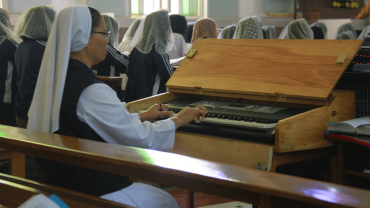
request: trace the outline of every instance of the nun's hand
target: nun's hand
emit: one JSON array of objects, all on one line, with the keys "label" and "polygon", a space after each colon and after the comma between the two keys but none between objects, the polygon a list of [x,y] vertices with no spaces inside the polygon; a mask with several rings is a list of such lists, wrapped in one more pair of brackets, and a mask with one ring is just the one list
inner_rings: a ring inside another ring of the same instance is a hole
[{"label": "nun's hand", "polygon": [[154,120],[161,117],[169,117],[173,115],[174,114],[173,111],[167,111],[167,105],[165,104],[155,104],[150,107],[144,112],[139,114],[140,117],[142,122]]},{"label": "nun's hand", "polygon": [[185,126],[194,120],[197,121],[205,117],[205,116],[208,112],[208,110],[204,107],[200,105],[196,106],[198,107],[192,108],[186,107],[181,111],[173,118],[172,119],[174,122],[176,126],[176,130],[179,127]]}]

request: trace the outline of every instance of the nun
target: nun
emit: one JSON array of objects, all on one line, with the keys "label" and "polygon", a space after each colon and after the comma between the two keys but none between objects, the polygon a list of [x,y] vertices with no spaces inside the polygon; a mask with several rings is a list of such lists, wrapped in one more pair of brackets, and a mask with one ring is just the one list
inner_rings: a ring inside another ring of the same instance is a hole
[{"label": "nun", "polygon": [[336,40],[354,40],[356,39],[351,31],[347,31],[345,32],[344,32],[336,36]]},{"label": "nun", "polygon": [[121,52],[125,53],[130,54],[134,47],[131,47],[131,43],[134,36],[141,22],[141,19],[135,19],[134,21],[129,28],[125,34],[122,40],[122,41],[119,46],[118,50]]},{"label": "nun", "polygon": [[173,34],[174,42],[174,48],[170,51],[168,53],[170,59],[177,59],[182,57],[185,56],[186,50],[186,45],[185,41],[184,36],[187,26],[187,22],[185,16],[179,15],[170,15],[169,19],[170,19],[171,26]]},{"label": "nun", "polygon": [[327,39],[327,32],[328,30],[326,24],[321,22],[316,22],[310,25],[311,28],[316,27],[317,27],[321,28],[324,35],[324,38],[322,39]]},{"label": "nun", "polygon": [[[33,100],[29,112],[28,129],[41,131],[86,139],[100,142],[166,151],[173,148],[175,133],[176,128],[187,124],[196,118],[204,117],[207,111],[204,107],[186,108],[175,117],[153,123],[148,121],[164,116],[169,116],[174,113],[166,111],[166,105],[156,104],[141,114],[131,114],[126,111],[126,104],[121,102],[111,88],[99,80],[91,70],[92,66],[104,60],[108,50],[107,46],[109,34],[106,30],[103,18],[97,10],[86,6],[69,6],[59,12],[52,27],[41,66],[38,80],[36,86]],[[67,164],[38,158],[37,161],[43,173],[46,177],[46,183],[81,192],[135,207],[178,207],[175,200],[167,193],[161,190],[144,184],[131,182],[128,177]]]},{"label": "nun", "polygon": [[307,22],[304,18],[296,20],[295,20],[291,22],[284,28],[279,37],[279,39],[313,39],[314,37],[313,32]]},{"label": "nun", "polygon": [[36,6],[25,11],[18,19],[15,25],[15,32],[22,40],[15,54],[15,64],[17,69],[18,75],[17,81],[18,89],[15,99],[15,111],[18,127],[27,128],[28,113],[32,100],[42,60],[50,31],[56,15],[56,12],[50,6]]},{"label": "nun", "polygon": [[256,16],[249,16],[251,17],[247,17],[240,20],[238,24],[237,29],[234,35],[234,39],[264,39],[262,29],[262,24],[258,17]]},{"label": "nun", "polygon": [[[119,23],[113,18],[108,15],[102,15],[104,21],[106,26],[107,30],[110,31],[109,42],[107,46],[108,50],[108,53],[105,60],[92,67],[92,70],[97,72],[97,76],[120,76],[120,74],[126,73],[126,69],[129,63],[129,58],[117,50],[118,46],[119,27]],[[123,94],[121,86],[117,86],[112,89],[116,92],[118,98],[123,102]]]},{"label": "nun", "polygon": [[168,52],[172,50],[174,45],[174,41],[167,10],[159,10],[148,15],[145,19],[141,21],[141,24],[133,39],[132,46],[136,46],[130,54],[130,64],[127,71],[128,79],[124,99],[125,102],[130,102],[155,95],[166,92],[167,90],[165,85],[174,72],[173,68],[170,65]]},{"label": "nun", "polygon": [[263,32],[264,36],[264,39],[276,39],[276,30],[274,26],[270,25],[266,25],[262,27]]},{"label": "nun", "polygon": [[8,12],[4,9],[0,9],[0,100],[0,124],[2,125],[17,126],[14,107],[16,91],[17,91],[17,84],[16,86],[17,75],[15,65],[14,55],[17,49],[19,40],[13,31]]},{"label": "nun", "polygon": [[195,22],[192,35],[191,44],[194,44],[196,40],[200,38],[213,39],[217,39],[218,33],[218,28],[216,24],[215,20],[208,18],[201,18]]},{"label": "nun", "polygon": [[357,33],[352,23],[346,23],[342,25],[338,28],[338,30],[336,36],[336,37],[340,35],[340,34],[348,31],[352,32],[353,35],[356,40],[357,38]]},{"label": "nun", "polygon": [[218,38],[219,39],[233,39],[235,31],[236,31],[236,25],[234,24],[232,25],[230,25],[226,27],[219,33]]}]

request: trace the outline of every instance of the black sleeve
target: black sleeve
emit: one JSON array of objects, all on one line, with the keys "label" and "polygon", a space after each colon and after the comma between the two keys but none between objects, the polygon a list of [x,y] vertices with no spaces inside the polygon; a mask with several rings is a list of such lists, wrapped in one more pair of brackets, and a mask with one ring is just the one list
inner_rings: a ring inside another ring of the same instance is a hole
[{"label": "black sleeve", "polygon": [[112,46],[109,44],[108,43],[107,50],[108,48],[108,53],[106,59],[106,61],[113,65],[117,68],[123,68],[127,69],[129,62],[129,57],[123,54],[121,54],[121,52],[117,50]]},{"label": "black sleeve", "polygon": [[153,53],[154,55],[155,53],[153,62],[155,63],[155,67],[161,78],[161,83],[167,83],[167,82],[172,75],[174,71],[170,64],[169,57],[169,55],[167,54],[159,54],[155,52]]}]

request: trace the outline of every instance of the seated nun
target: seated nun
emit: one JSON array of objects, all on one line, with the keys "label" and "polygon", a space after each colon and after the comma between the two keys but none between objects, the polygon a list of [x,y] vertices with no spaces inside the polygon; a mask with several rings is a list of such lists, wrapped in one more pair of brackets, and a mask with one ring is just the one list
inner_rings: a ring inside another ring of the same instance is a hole
[{"label": "seated nun", "polygon": [[130,55],[130,63],[127,72],[128,79],[124,99],[125,102],[130,102],[155,95],[166,92],[167,90],[165,85],[174,72],[173,68],[170,65],[168,51],[171,51],[174,45],[174,41],[167,10],[160,10],[150,14],[143,20],[142,20],[138,30],[135,35],[132,42],[132,46],[136,45]]},{"label": "seated nun", "polygon": [[[107,46],[109,37],[102,17],[98,11],[89,7],[80,5],[67,7],[59,12],[52,27],[41,66],[33,100],[30,108],[29,115],[28,129],[41,131],[119,145],[124,145],[166,151],[173,148],[176,128],[187,124],[197,117],[203,116],[208,112],[202,105],[195,108],[186,108],[175,117],[154,123],[148,122],[162,116],[171,116],[173,112],[166,111],[166,105],[161,104],[154,105],[145,112],[138,114],[131,114],[126,111],[126,104],[120,101],[113,90],[97,78],[91,69],[92,66],[104,60],[108,50]],[[144,184],[131,182],[128,177],[123,176],[58,162],[36,158],[41,170],[46,177],[46,183],[97,196],[109,200],[136,207],[171,208],[177,208],[178,206],[174,198],[164,191]]]},{"label": "seated nun", "polygon": [[[120,76],[121,73],[126,73],[126,69],[129,63],[129,58],[125,55],[121,54],[121,52],[117,50],[118,46],[119,27],[119,23],[113,18],[107,15],[102,15],[104,21],[107,29],[110,33],[109,42],[107,46],[108,49],[108,53],[105,60],[92,67],[92,70],[96,71],[98,76]],[[121,86],[117,86],[113,88],[116,93],[118,98],[123,102],[123,94]]]},{"label": "seated nun", "polygon": [[208,18],[202,18],[200,19],[199,19],[195,22],[192,35],[191,44],[194,44],[196,40],[200,38],[213,39],[217,39],[218,33],[218,28],[216,24],[215,20]]},{"label": "seated nun", "polygon": [[338,28],[336,35],[336,37],[343,33],[348,31],[352,32],[355,39],[357,39],[358,35],[357,37],[357,33],[352,23],[346,23],[342,25]]},{"label": "seated nun", "polygon": [[192,46],[192,44],[194,44],[196,40],[200,38],[211,39],[217,39],[218,35],[218,28],[216,24],[215,20],[208,18],[201,18],[196,21],[194,25],[193,30],[191,41],[191,44],[188,44],[187,48],[186,53],[188,53]]},{"label": "seated nun", "polygon": [[195,22],[189,22],[188,24],[187,22],[187,27],[184,35],[185,41],[188,44],[192,43],[191,42],[192,35]]},{"label": "seated nun", "polygon": [[276,39],[276,30],[274,26],[270,25],[266,25],[262,27],[263,32],[264,36],[264,39]]},{"label": "seated nun", "polygon": [[170,59],[177,59],[182,57],[185,56],[186,50],[186,45],[185,41],[184,36],[187,26],[187,22],[185,16],[179,15],[170,15],[169,19],[170,19],[171,26],[173,34],[174,42],[174,48],[170,51],[168,53]]},{"label": "seated nun", "polygon": [[295,20],[291,22],[284,28],[279,37],[279,39],[314,39],[313,32],[305,19],[302,18],[302,19]]},{"label": "seated nun", "polygon": [[17,126],[14,107],[16,91],[17,91],[17,74],[16,70],[14,56],[17,49],[19,40],[13,30],[10,20],[8,12],[4,9],[0,9],[0,100],[0,125]]},{"label": "seated nun", "polygon": [[249,16],[251,17],[247,17],[240,20],[238,24],[237,29],[234,35],[234,39],[264,39],[262,29],[262,24],[257,16]]},{"label": "seated nun", "polygon": [[120,44],[118,49],[120,52],[124,52],[130,54],[134,47],[131,47],[131,43],[134,36],[140,24],[141,20],[142,19],[135,19],[133,23],[132,23],[127,31],[124,36],[121,43]]},{"label": "seated nun", "polygon": [[18,79],[17,81],[18,89],[15,100],[15,112],[16,114],[18,127],[26,128],[27,125],[28,113],[34,93],[37,81],[42,60],[50,31],[56,15],[56,13],[50,6],[36,6],[25,11],[18,19],[15,25],[15,31],[18,37],[19,37],[23,40],[18,47],[15,56],[15,63],[18,74]]},{"label": "seated nun", "polygon": [[236,31],[236,25],[234,24],[232,25],[230,25],[226,27],[219,33],[218,38],[219,39],[233,39],[235,31]]},{"label": "seated nun", "polygon": [[327,39],[327,27],[325,23],[320,22],[316,22],[310,25],[311,28],[316,27],[317,27],[321,28],[324,35],[324,38],[322,39]]},{"label": "seated nun", "polygon": [[336,36],[336,40],[354,40],[356,39],[351,31],[347,31],[345,32],[344,32]]}]

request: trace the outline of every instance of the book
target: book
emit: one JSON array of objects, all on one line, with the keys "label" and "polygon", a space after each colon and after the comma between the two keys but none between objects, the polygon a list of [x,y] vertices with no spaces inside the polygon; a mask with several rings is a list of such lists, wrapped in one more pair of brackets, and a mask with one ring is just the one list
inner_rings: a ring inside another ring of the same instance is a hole
[{"label": "book", "polygon": [[360,117],[362,118],[358,118],[344,121],[335,123],[329,126],[327,131],[330,132],[344,133],[355,134],[370,135],[370,117]]},{"label": "book", "polygon": [[364,146],[370,148],[370,136],[364,135],[346,135],[334,134],[331,134],[327,135],[327,137],[328,139],[333,138],[344,140],[349,142],[359,144]]}]

